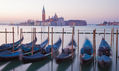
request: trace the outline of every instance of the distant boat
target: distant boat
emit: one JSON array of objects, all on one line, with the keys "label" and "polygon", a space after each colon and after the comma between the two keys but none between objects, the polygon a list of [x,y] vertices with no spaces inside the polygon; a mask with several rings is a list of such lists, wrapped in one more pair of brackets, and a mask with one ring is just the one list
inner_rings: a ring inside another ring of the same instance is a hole
[{"label": "distant boat", "polygon": [[83,47],[82,49],[81,47],[81,52],[80,56],[81,64],[87,64],[92,62],[94,57],[93,54],[93,48],[91,42],[87,39],[86,39],[84,44]]},{"label": "distant boat", "polygon": [[[23,60],[22,58],[23,63],[27,63],[32,62],[41,61],[45,59],[51,58],[51,55],[52,51],[51,53],[52,45],[49,45],[45,48],[44,48],[40,51],[39,52],[32,55],[27,56],[23,56]],[[61,44],[61,38],[59,38],[59,39],[53,46],[53,54],[58,52],[59,48]]]},{"label": "distant boat", "polygon": [[[13,49],[13,43],[9,43],[7,44],[2,44],[0,47],[0,51],[11,50]],[[14,50],[18,50],[16,48],[20,45],[24,38],[23,36],[21,39],[15,42],[14,43]]]},{"label": "distant boat", "polygon": [[103,68],[107,68],[107,67],[111,66],[112,61],[111,56],[111,48],[107,42],[106,42],[104,38],[102,38],[98,51],[98,63],[99,67]]},{"label": "distant boat", "polygon": [[[62,53],[57,56],[56,55],[56,59],[55,57],[57,63],[59,63],[70,60],[73,60],[73,58],[75,55],[76,43],[73,39],[73,44],[72,43],[72,41],[70,41],[70,42],[66,48],[62,49]],[[72,44],[73,46],[73,50],[72,48]]]}]

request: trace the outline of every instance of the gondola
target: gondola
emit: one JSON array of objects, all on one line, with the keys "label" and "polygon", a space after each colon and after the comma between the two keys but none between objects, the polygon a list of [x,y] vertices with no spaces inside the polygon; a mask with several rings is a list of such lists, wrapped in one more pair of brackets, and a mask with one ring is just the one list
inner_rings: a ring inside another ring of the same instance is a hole
[{"label": "gondola", "polygon": [[[14,45],[14,50],[12,47],[11,50],[5,50],[0,52],[0,55],[5,54],[6,54],[10,53],[8,54],[12,53],[13,49],[15,52],[17,51],[24,46],[28,46],[31,47],[33,43],[35,43],[37,41],[37,37],[36,39],[29,43],[25,44],[21,44],[16,47]],[[22,38],[23,40],[23,37]],[[19,43],[20,43],[20,42],[19,41]],[[13,48],[13,45],[12,46]]]},{"label": "gondola", "polygon": [[[48,42],[48,37],[45,41],[40,44],[35,44],[33,48],[33,55],[35,53],[36,53],[40,51],[47,46]],[[32,53],[31,54],[32,48],[26,48],[24,49],[28,51],[27,52],[23,52],[23,55],[26,56],[31,55]]]},{"label": "gondola", "polygon": [[32,44],[35,44],[37,42],[37,38],[35,36],[35,38],[32,42],[25,44],[23,44],[17,48],[21,48],[24,53],[30,52],[32,47]]},{"label": "gondola", "polygon": [[[51,51],[52,45],[48,45],[48,46],[44,48],[40,51],[39,52],[32,55],[27,56],[23,56],[22,61],[23,63],[27,63],[32,62],[41,61],[48,58],[51,58],[51,54],[52,52]],[[59,39],[53,46],[53,54],[57,52],[58,52],[59,48],[61,44],[61,38],[59,38]]]},{"label": "gondola", "polygon": [[[13,43],[9,43],[7,44],[2,44],[0,47],[0,51],[11,50],[13,47]],[[18,47],[23,40],[24,38],[23,36],[21,39],[16,42],[14,42],[14,49]]]},{"label": "gondola", "polygon": [[87,64],[92,62],[94,57],[93,54],[93,48],[91,43],[90,40],[86,39],[84,44],[83,47],[82,49],[81,47],[81,52],[80,56],[81,64]]},{"label": "gondola", "polygon": [[[31,55],[31,52],[25,53],[24,53],[21,51],[14,51],[16,52],[8,51],[3,51],[5,52],[1,52],[0,55],[0,61],[7,61],[15,59],[18,59],[20,55],[25,55],[23,56]],[[37,51],[39,48],[39,51],[41,47],[42,48],[46,46],[45,42],[48,43],[46,42],[47,40],[44,41],[44,42],[37,46],[36,48],[38,48]],[[39,46],[40,47],[38,47],[38,46]]]},{"label": "gondola", "polygon": [[73,50],[72,47],[72,41],[70,41],[70,42],[66,48],[63,48],[61,54],[59,54],[59,55],[55,57],[57,63],[61,63],[65,61],[73,60],[74,56],[75,56],[75,52],[76,46],[77,46],[75,41],[73,39]]},{"label": "gondola", "polygon": [[[44,48],[48,43],[48,37],[44,42],[39,45],[37,44],[34,45],[33,51],[34,53],[38,52],[41,47]],[[31,52],[32,50],[32,46],[20,46],[22,47],[22,51],[25,53]]]},{"label": "gondola", "polygon": [[107,42],[106,42],[104,38],[102,38],[98,51],[98,59],[97,57],[98,65],[99,67],[104,68],[110,67],[112,62],[111,53],[111,48]]}]

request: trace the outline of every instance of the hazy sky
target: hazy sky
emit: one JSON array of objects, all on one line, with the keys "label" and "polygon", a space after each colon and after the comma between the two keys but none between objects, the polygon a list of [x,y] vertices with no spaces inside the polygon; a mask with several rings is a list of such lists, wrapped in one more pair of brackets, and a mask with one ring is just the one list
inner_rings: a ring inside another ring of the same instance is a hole
[{"label": "hazy sky", "polygon": [[47,19],[48,17],[49,16],[53,16],[56,12],[58,16],[61,16],[65,18],[65,20],[74,19],[78,20],[83,19],[81,20],[86,20],[88,24],[95,24],[100,23],[106,20],[107,21],[119,21],[119,0],[0,0],[0,23],[3,22],[19,22],[24,21],[28,19],[41,20],[42,16],[42,11],[43,5],[45,6],[46,16]]}]

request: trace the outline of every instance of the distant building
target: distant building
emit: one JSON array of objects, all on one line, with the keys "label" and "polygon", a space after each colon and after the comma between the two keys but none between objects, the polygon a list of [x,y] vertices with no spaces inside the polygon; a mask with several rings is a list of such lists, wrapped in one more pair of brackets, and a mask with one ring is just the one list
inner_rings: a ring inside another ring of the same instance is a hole
[{"label": "distant building", "polygon": [[45,9],[43,5],[42,16],[42,22],[45,22],[45,15],[46,17],[45,13]]},{"label": "distant building", "polygon": [[110,22],[104,21],[103,24],[99,24],[99,26],[103,26],[108,25],[106,26],[115,25],[119,25],[119,22]]},{"label": "distant building", "polygon": [[65,21],[65,25],[68,26],[86,26],[87,24],[88,23],[84,20],[67,20],[69,21]]},{"label": "distant building", "polygon": [[22,22],[18,25],[27,26],[33,26],[35,22],[36,21],[30,19],[25,22]]},{"label": "distant building", "polygon": [[30,25],[34,25],[34,20],[29,19],[28,21],[27,19],[27,24]]},{"label": "distant building", "polygon": [[34,25],[37,26],[41,25],[41,21],[36,21],[35,20]]},{"label": "distant building", "polygon": [[43,5],[42,14],[42,21],[38,21],[37,19],[37,21],[31,20],[30,19],[25,22],[19,24],[21,25],[25,25],[23,26],[27,25],[31,25],[32,27],[32,25],[39,26],[83,26],[87,25],[87,22],[84,20],[72,20],[64,21],[64,18],[62,17],[58,17],[57,13],[56,15],[56,12],[54,16],[50,18],[50,15],[48,19],[46,19],[45,9]]},{"label": "distant building", "polygon": [[65,25],[64,18],[63,17],[59,17],[59,19],[56,13],[52,18],[48,17],[50,18],[46,20],[46,22],[50,22],[49,26],[64,26]]}]

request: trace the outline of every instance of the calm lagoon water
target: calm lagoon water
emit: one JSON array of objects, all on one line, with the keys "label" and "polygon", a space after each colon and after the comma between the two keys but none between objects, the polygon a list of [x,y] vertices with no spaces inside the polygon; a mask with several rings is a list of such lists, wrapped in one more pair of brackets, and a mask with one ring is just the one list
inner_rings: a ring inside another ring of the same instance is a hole
[{"label": "calm lagoon water", "polygon": [[[111,29],[113,28],[115,29],[114,32],[116,32],[116,29],[119,29],[119,26],[78,26],[80,27],[75,27],[75,33],[74,38],[77,43],[78,39],[77,41],[78,37],[78,28],[80,33],[79,36],[79,53],[76,49],[76,55],[73,61],[71,62],[66,62],[59,64],[58,65],[55,61],[55,59],[51,60],[46,60],[39,62],[23,64],[19,60],[15,60],[6,62],[0,62],[0,71],[93,71],[93,65],[85,66],[81,67],[79,58],[80,52],[80,48],[82,48],[84,42],[87,37],[92,43],[93,39],[93,34],[90,33],[92,33],[94,29],[96,29],[96,33],[101,33],[99,34],[96,34],[96,50],[97,50],[101,41],[102,37],[104,37],[104,34],[100,34],[102,33],[104,33],[104,28],[106,33],[111,33]],[[23,32],[31,32],[32,28],[36,28],[36,32],[39,32],[36,34],[37,38],[38,39],[36,44],[39,44],[46,39],[47,39],[48,35],[47,33],[42,33],[41,35],[40,31],[41,33],[41,29],[42,27],[42,32],[46,32],[48,31],[48,27],[47,26],[43,27],[45,26],[18,26],[20,27],[15,26],[14,25],[15,31],[15,41],[19,40],[20,36],[19,32],[17,32],[21,30],[19,29],[22,28],[23,30]],[[53,31],[56,32],[62,32],[62,28],[64,28],[64,31],[69,33],[64,34],[64,46],[65,48],[70,41],[72,36],[71,32],[72,34],[72,27],[53,27]],[[114,35],[114,43],[112,49],[112,58],[113,60],[111,68],[108,70],[106,71],[116,71],[116,51],[115,53],[116,49],[115,50],[116,46],[116,35]],[[0,35],[1,39],[0,40],[0,45],[5,43],[5,34],[4,32],[6,27],[8,32],[12,31],[12,28],[13,26],[2,26],[1,24],[0,29],[0,33],[1,31]],[[24,38],[23,43],[23,44],[28,43],[31,41],[31,33],[23,33]],[[53,36],[54,37],[53,42],[56,42],[60,36],[62,39],[62,33],[54,33]],[[8,33],[7,40],[8,43],[12,43],[13,42],[12,37],[12,33]],[[105,34],[105,37],[106,41],[110,44],[111,38],[111,34]],[[105,71],[107,70],[102,70],[98,68],[97,63],[96,66],[96,71]],[[118,60],[118,64],[117,64],[119,68],[119,59]],[[61,46],[59,51],[61,52]],[[51,26],[50,28],[50,32],[51,32]],[[51,34],[50,33],[50,38],[51,38]],[[51,39],[50,40],[50,45],[51,43]],[[117,71],[119,70],[119,69],[118,67]],[[40,39],[42,38],[42,40]],[[86,34],[87,33],[89,34]],[[41,36],[42,34],[42,37]]]}]

